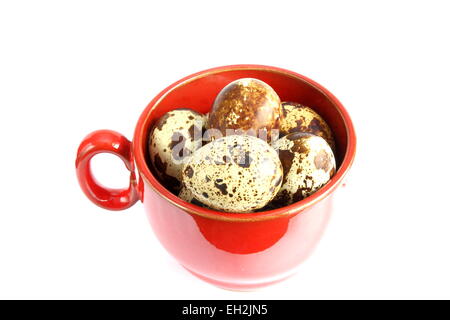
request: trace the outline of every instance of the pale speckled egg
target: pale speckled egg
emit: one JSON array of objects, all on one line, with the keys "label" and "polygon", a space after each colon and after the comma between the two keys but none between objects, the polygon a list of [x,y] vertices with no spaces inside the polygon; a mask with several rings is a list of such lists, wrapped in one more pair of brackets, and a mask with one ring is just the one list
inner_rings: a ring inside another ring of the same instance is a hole
[{"label": "pale speckled egg", "polygon": [[280,126],[280,135],[284,136],[290,133],[301,132],[311,133],[325,139],[332,149],[335,152],[335,143],[332,131],[324,119],[316,112],[312,109],[306,106],[304,106],[298,103],[288,102],[283,102],[282,107],[283,117]]},{"label": "pale speckled egg", "polygon": [[189,189],[184,186],[183,185],[178,195],[179,198],[185,201],[202,207],[206,207],[206,205],[205,205],[196,199],[193,194]]},{"label": "pale speckled egg", "polygon": [[307,133],[292,133],[274,142],[273,146],[278,151],[281,162],[283,166],[284,175],[282,185],[278,193],[273,200],[273,204],[277,207],[288,205],[301,200],[309,196],[315,192],[328,182],[334,174],[336,169],[335,157],[329,145],[323,138]]},{"label": "pale speckled egg", "polygon": [[206,116],[190,109],[176,109],[165,114],[156,122],[150,134],[149,141],[149,153],[151,162],[162,184],[168,189],[173,192],[177,192],[181,187],[181,174],[182,168],[188,157],[196,150],[202,146],[202,134],[206,120]]},{"label": "pale speckled egg", "polygon": [[222,136],[229,135],[226,131],[241,131],[261,138],[267,141],[271,141],[272,129],[278,129],[274,134],[278,138],[278,131],[282,114],[280,99],[274,89],[264,82],[256,79],[248,78],[241,78],[230,83],[222,89],[215,99],[207,124],[207,128],[212,129],[218,129]]},{"label": "pale speckled egg", "polygon": [[215,140],[199,149],[195,152],[183,168],[182,179],[184,184],[192,193],[196,199],[213,209],[228,212],[243,213],[250,212],[263,207],[276,195],[281,185],[283,174],[281,162],[275,150],[265,142],[255,137],[246,135],[232,135]]},{"label": "pale speckled egg", "polygon": [[179,198],[187,202],[191,202],[194,198],[195,200],[193,193],[188,189],[184,186],[183,185],[178,195]]}]

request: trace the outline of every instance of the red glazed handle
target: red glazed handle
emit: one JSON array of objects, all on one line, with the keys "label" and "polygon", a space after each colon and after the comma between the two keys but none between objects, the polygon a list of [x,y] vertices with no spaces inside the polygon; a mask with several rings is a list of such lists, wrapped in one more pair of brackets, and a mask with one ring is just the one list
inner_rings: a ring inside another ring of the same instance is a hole
[{"label": "red glazed handle", "polygon": [[[119,133],[109,130],[98,130],[88,135],[81,143],[77,152],[76,167],[77,175],[80,186],[87,197],[95,204],[103,208],[111,210],[122,210],[131,207],[139,198],[136,186],[136,180],[134,170],[134,164],[131,149],[131,142],[125,137]],[[130,172],[130,186],[126,189],[113,189],[105,187],[98,183],[92,174],[90,164],[92,157],[100,153],[110,153],[120,157]]]}]

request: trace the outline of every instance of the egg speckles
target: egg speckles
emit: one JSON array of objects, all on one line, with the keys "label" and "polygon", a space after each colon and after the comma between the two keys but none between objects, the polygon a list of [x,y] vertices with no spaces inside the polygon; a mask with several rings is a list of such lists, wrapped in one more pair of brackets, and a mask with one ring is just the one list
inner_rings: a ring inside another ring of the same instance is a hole
[{"label": "egg speckles", "polygon": [[205,124],[206,120],[205,116],[193,110],[187,109],[176,109],[165,114],[156,122],[150,135],[149,144],[149,149],[150,159],[156,172],[159,177],[161,182],[171,191],[176,191],[180,189],[181,185],[181,171],[186,157],[188,157],[196,150],[202,146],[202,130]]},{"label": "egg speckles", "polygon": [[299,132],[307,132],[324,138],[333,150],[335,150],[335,144],[332,132],[328,125],[323,118],[312,109],[297,103],[287,102],[282,103],[283,118],[280,127],[280,133],[282,137],[290,133]]},{"label": "egg speckles", "polygon": [[195,200],[194,196],[190,190],[183,186],[180,191],[178,195],[178,197],[187,202],[191,202],[194,198]]},{"label": "egg speckles", "polygon": [[191,191],[184,186],[183,185],[178,195],[179,198],[185,201],[202,207],[206,207],[206,205],[205,205],[196,199]]},{"label": "egg speckles", "polygon": [[280,190],[273,201],[274,205],[279,206],[284,206],[301,200],[312,194],[328,182],[334,174],[336,169],[335,159],[332,151],[329,145],[323,138],[307,133],[292,133],[274,142],[274,147],[278,151],[281,162],[283,166],[284,174],[283,182]]},{"label": "egg speckles", "polygon": [[281,103],[279,98],[275,91],[268,85],[262,81],[250,78],[244,78],[232,82],[222,89],[216,98],[209,116],[207,127],[211,129],[216,129],[220,131],[223,136],[228,135],[226,130],[241,130],[245,132],[254,131],[254,135],[264,139],[263,135],[267,135],[267,141],[270,141],[271,129],[279,129],[281,113]]},{"label": "egg speckles", "polygon": [[252,136],[240,135],[233,135],[218,139],[197,150],[183,168],[182,177],[184,185],[191,191],[195,198],[211,208],[228,212],[249,212],[264,207],[277,193],[281,186],[283,172],[281,164],[276,151],[265,142]]}]

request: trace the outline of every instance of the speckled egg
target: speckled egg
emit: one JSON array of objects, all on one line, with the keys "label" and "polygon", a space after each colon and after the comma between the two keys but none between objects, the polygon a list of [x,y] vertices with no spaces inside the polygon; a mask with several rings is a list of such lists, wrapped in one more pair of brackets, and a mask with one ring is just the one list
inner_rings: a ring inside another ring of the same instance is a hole
[{"label": "speckled egg", "polygon": [[183,168],[182,179],[185,186],[191,191],[195,198],[209,207],[220,211],[242,213],[251,212],[266,205],[277,193],[281,185],[283,174],[281,162],[275,150],[265,142],[255,137],[246,135],[232,135],[215,140],[196,151]]},{"label": "speckled egg", "polygon": [[185,201],[202,207],[206,207],[206,205],[205,205],[196,199],[193,194],[189,189],[184,186],[183,185],[178,195],[179,198]]},{"label": "speckled egg", "polygon": [[194,198],[194,196],[192,192],[184,186],[183,185],[178,195],[179,198],[187,202],[191,202]]},{"label": "speckled egg", "polygon": [[328,143],[334,152],[335,149],[335,143],[332,131],[331,130],[328,125],[322,117],[312,109],[297,103],[289,102],[283,102],[282,107],[283,117],[280,126],[280,135],[284,136],[290,133],[299,132],[305,132],[313,134],[324,138]]},{"label": "speckled egg", "polygon": [[307,133],[292,133],[274,142],[273,146],[278,151],[281,162],[283,166],[284,175],[282,185],[278,193],[273,201],[273,205],[278,207],[288,205],[301,200],[307,197],[315,192],[329,181],[334,174],[336,169],[336,165],[334,155],[329,145],[323,138]]},{"label": "speckled egg", "polygon": [[[261,138],[266,141],[271,141],[271,135],[274,134],[278,137],[278,130],[280,125],[281,109],[281,104],[280,99],[275,91],[269,85],[262,81],[250,78],[244,78],[233,81],[223,88],[215,99],[206,128],[219,130],[223,136],[228,135],[226,131],[242,131]],[[277,129],[277,132],[272,133],[271,129]]]},{"label": "speckled egg", "polygon": [[193,152],[202,146],[202,133],[206,120],[206,116],[190,109],[176,109],[165,114],[156,122],[151,132],[149,139],[149,153],[151,162],[161,182],[165,187],[173,192],[177,192],[181,187],[181,172],[184,164]]}]

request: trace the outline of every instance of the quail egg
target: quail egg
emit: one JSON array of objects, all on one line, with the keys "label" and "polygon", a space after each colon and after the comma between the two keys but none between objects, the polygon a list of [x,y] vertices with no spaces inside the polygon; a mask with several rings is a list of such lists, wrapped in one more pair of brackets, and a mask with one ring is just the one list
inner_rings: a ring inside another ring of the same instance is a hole
[{"label": "quail egg", "polygon": [[162,184],[172,192],[177,192],[181,187],[181,173],[183,165],[187,158],[196,150],[202,146],[202,133],[206,120],[206,116],[190,109],[176,109],[165,114],[156,122],[151,132],[149,140],[149,153],[151,162]]},{"label": "quail egg", "polygon": [[196,199],[191,191],[184,186],[183,185],[178,195],[179,198],[185,201],[202,207],[206,207],[205,205]]},{"label": "quail egg", "polygon": [[328,125],[322,117],[312,109],[306,106],[304,106],[298,103],[288,102],[283,102],[282,105],[283,118],[280,125],[280,135],[284,136],[290,133],[299,132],[307,132],[321,137],[325,139],[334,152],[335,148],[335,144],[333,134]]},{"label": "quail egg", "polygon": [[188,189],[184,186],[183,186],[180,191],[178,195],[179,198],[187,202],[191,202],[194,198],[193,193]]},{"label": "quail egg", "polygon": [[281,186],[283,174],[281,162],[275,150],[265,142],[255,137],[247,135],[231,135],[215,140],[196,151],[185,165],[182,172],[182,179],[184,184],[194,197],[209,207],[220,211],[246,213],[264,207],[277,193]]},{"label": "quail egg", "polygon": [[[233,81],[223,88],[217,96],[212,107],[207,125],[207,129],[215,129],[219,131],[222,136],[233,134],[237,134],[246,133],[250,135],[257,136],[266,141],[271,141],[271,135],[278,137],[278,130],[280,125],[281,109],[281,104],[280,99],[275,91],[269,85],[262,81],[250,78],[244,78]],[[272,129],[278,129],[273,132]]]},{"label": "quail egg", "polygon": [[290,134],[274,142],[274,148],[278,151],[281,162],[283,166],[284,175],[282,185],[278,193],[273,200],[273,205],[278,207],[288,205],[301,200],[311,195],[328,182],[335,173],[336,167],[334,155],[328,143],[322,138],[313,134],[296,132]]}]

